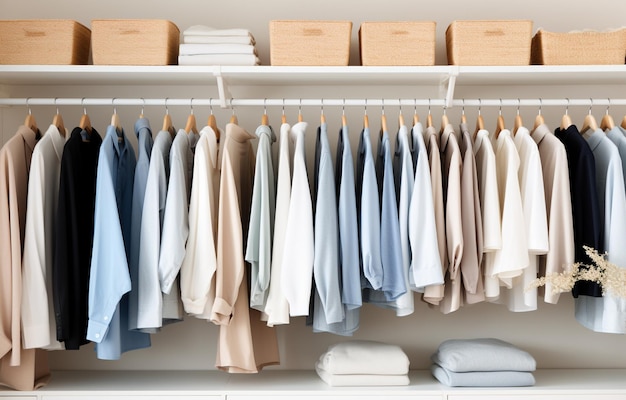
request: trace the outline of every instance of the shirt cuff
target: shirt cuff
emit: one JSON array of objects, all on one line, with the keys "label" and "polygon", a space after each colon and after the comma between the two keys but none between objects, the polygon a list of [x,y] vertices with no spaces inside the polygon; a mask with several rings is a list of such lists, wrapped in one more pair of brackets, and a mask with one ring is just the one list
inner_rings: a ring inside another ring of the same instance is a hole
[{"label": "shirt cuff", "polygon": [[204,311],[207,299],[205,298],[194,300],[190,298],[182,298],[183,303],[185,312],[194,315],[198,315],[203,313]]},{"label": "shirt cuff", "polygon": [[210,319],[214,324],[219,325],[229,325],[231,320],[233,307],[222,298],[216,298],[213,306],[211,315]]},{"label": "shirt cuff", "polygon": [[105,323],[98,322],[90,319],[88,323],[87,335],[87,339],[91,341],[100,344],[107,332],[109,324]]},{"label": "shirt cuff", "polygon": [[443,275],[440,266],[435,266],[432,268],[423,268],[416,270],[412,271],[413,277],[415,282],[414,287],[416,291],[423,292],[425,288],[429,286],[440,285],[444,285]]}]

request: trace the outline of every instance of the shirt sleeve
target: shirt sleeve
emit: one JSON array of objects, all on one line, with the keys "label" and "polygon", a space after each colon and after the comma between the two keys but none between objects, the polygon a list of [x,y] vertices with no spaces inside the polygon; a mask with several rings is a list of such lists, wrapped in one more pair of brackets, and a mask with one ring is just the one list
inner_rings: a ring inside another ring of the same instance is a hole
[{"label": "shirt sleeve", "polygon": [[43,157],[36,151],[32,160],[28,188],[28,193],[24,248],[22,271],[22,326],[25,349],[46,347],[51,344],[50,331],[49,308],[45,278],[47,272],[46,257],[45,219],[44,214],[45,194],[45,178]]},{"label": "shirt sleeve", "polygon": [[[378,290],[382,287],[383,281],[383,273],[380,249],[380,214],[379,197],[374,163],[370,153],[366,153],[363,168],[363,172],[361,189],[361,193],[357,194],[361,196],[360,223],[360,231],[363,274],[373,289]],[[366,147],[365,152],[371,151]]]},{"label": "shirt sleeve", "polygon": [[215,242],[213,225],[218,221],[213,221],[212,210],[216,205],[210,201],[211,196],[209,192],[213,187],[208,175],[212,168],[204,147],[205,141],[201,138],[196,148],[189,212],[189,236],[187,244],[185,257],[181,266],[180,275],[181,295],[185,311],[200,318],[208,319],[207,311],[210,312],[214,300],[216,263]]},{"label": "shirt sleeve", "polygon": [[128,265],[112,177],[109,162],[106,157],[106,152],[101,151],[98,164],[94,221],[94,236],[89,285],[89,292],[88,313],[89,317],[87,333],[87,339],[99,344],[104,339],[113,315],[122,296],[131,289]]},{"label": "shirt sleeve", "polygon": [[[10,179],[11,173],[11,168],[6,151],[0,150],[0,249],[0,277],[0,289],[0,356],[2,358],[10,352],[13,346],[12,327],[12,305],[13,299],[12,280],[12,250],[14,247],[12,244],[12,230],[11,221],[20,220],[17,218],[12,218],[12,213],[16,211],[11,205],[14,204],[15,198],[11,194],[11,186]],[[13,217],[17,216],[13,213]]]},{"label": "shirt sleeve", "polygon": [[172,285],[177,276],[183,261],[185,254],[185,248],[189,233],[188,198],[188,192],[185,171],[187,166],[183,164],[183,159],[174,152],[177,144],[175,139],[170,158],[171,165],[163,225],[161,240],[162,245],[160,250],[159,263],[158,268],[162,293],[169,293]]}]

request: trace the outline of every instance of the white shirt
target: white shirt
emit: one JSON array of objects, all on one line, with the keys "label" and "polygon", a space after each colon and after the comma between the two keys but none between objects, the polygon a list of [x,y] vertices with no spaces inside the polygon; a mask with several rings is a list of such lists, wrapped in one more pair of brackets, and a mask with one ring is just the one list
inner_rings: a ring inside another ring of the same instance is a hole
[{"label": "white shirt", "polygon": [[502,241],[502,249],[497,251],[492,277],[498,277],[501,283],[508,288],[512,287],[512,278],[520,276],[529,264],[529,260],[526,229],[518,176],[520,164],[520,159],[509,130],[503,129],[496,138],[494,134],[492,140],[495,144],[496,165],[501,215]]},{"label": "white shirt", "polygon": [[276,198],[276,211],[275,215],[270,284],[267,302],[265,308],[263,318],[267,320],[267,325],[270,326],[289,323],[289,305],[283,291],[281,281],[283,256],[286,238],[286,231],[290,205],[291,189],[290,146],[289,133],[290,129],[290,125],[285,123],[281,125],[279,142],[279,153]]},{"label": "white shirt", "polygon": [[181,296],[185,311],[190,314],[202,319],[209,319],[215,296],[216,247],[217,227],[217,218],[219,191],[220,171],[219,152],[216,134],[211,127],[207,126],[200,131],[200,137],[196,146],[194,158],[193,177],[189,210],[189,234],[184,258],[180,271],[180,278]]},{"label": "white shirt", "polygon": [[21,311],[24,348],[43,348],[49,350],[64,349],[64,345],[56,340],[56,323],[52,295],[52,272],[55,218],[57,211],[61,162],[65,141],[65,137],[61,135],[55,125],[51,125],[35,147],[32,156],[29,177],[24,246],[22,262],[22,298]]},{"label": "white shirt", "polygon": [[287,223],[282,266],[281,282],[283,291],[289,303],[290,316],[307,316],[309,312],[309,306],[312,282],[314,255],[314,241],[312,203],[305,158],[305,131],[307,126],[307,122],[299,122],[290,129],[291,137],[294,142],[294,152],[293,173],[291,193],[291,198]]},{"label": "white shirt", "polygon": [[537,309],[537,289],[527,289],[531,282],[537,278],[538,255],[547,253],[549,249],[547,217],[543,179],[543,174],[539,152],[537,145],[525,127],[519,127],[513,139],[520,158],[520,166],[518,174],[526,232],[526,239],[529,256],[529,265],[524,270],[522,275],[513,279],[513,287],[501,293],[500,302],[506,305],[510,311],[517,312],[532,311]]},{"label": "white shirt", "polygon": [[487,130],[479,130],[476,135],[473,148],[475,154],[483,229],[483,257],[482,266],[484,278],[485,297],[489,300],[497,299],[500,292],[498,279],[494,275],[496,251],[501,249],[502,245],[500,204],[496,166],[496,159],[492,144]]},{"label": "white shirt", "polygon": [[272,150],[271,145],[275,140],[275,136],[271,128],[266,125],[260,125],[256,131],[258,142],[255,166],[255,173],[245,258],[251,265],[250,280],[250,306],[260,311],[264,310],[269,288],[273,231],[275,207],[275,193],[274,172],[272,162]]},{"label": "white shirt", "polygon": [[411,249],[411,264],[409,272],[409,280],[412,291],[423,292],[427,286],[444,284],[441,259],[438,249],[437,230],[435,222],[435,216],[428,156],[423,136],[421,123],[417,123],[412,129],[413,151],[417,153],[417,159],[415,165],[414,187],[410,197],[408,221],[408,232]]}]

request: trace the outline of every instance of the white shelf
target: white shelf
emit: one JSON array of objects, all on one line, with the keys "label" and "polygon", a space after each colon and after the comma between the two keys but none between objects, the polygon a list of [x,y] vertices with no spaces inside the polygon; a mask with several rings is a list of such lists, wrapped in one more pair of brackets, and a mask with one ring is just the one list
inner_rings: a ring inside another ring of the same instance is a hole
[{"label": "white shelf", "polygon": [[264,371],[258,374],[230,374],[216,371],[54,371],[50,383],[43,388],[33,392],[22,392],[0,389],[0,399],[7,396],[51,396],[126,395],[130,394],[142,396],[175,394],[179,396],[243,396],[247,395],[264,396],[290,395],[294,396],[323,395],[371,396],[385,398],[400,396],[422,396],[442,398],[453,396],[493,396],[498,395],[548,398],[555,395],[602,396],[626,396],[626,369],[557,369],[535,371],[536,385],[532,387],[508,388],[451,388],[438,383],[428,371],[410,371],[410,385],[395,387],[330,387],[320,380],[313,370],[289,371]]}]

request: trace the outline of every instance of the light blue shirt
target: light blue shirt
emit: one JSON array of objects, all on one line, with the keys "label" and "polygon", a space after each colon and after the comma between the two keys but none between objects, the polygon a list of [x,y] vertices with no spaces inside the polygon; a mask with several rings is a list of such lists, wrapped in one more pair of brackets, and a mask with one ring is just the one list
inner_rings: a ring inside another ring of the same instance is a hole
[{"label": "light blue shirt", "polygon": [[358,223],[360,246],[361,250],[360,259],[362,274],[362,287],[378,290],[383,286],[383,270],[380,251],[380,212],[377,179],[371,145],[369,128],[364,128],[360,136],[358,149],[356,170],[357,172],[356,183]]},{"label": "light blue shirt", "polygon": [[622,168],[623,176],[626,176],[626,138],[622,132],[622,130],[619,126],[615,126],[613,129],[606,131],[606,135],[616,146],[618,150],[622,164]]},{"label": "light blue shirt", "polygon": [[152,134],[148,119],[141,118],[136,121],[134,129],[138,139],[138,156],[134,179],[132,206],[132,210],[133,222],[131,228],[130,264],[131,290],[129,294],[129,329],[137,329],[138,297],[138,283],[139,245],[141,229],[141,219],[143,210],[144,198],[150,161],[150,156],[153,144]]},{"label": "light blue shirt", "polygon": [[[626,236],[626,194],[624,188],[624,177],[622,171],[622,162],[617,147],[608,139],[603,131],[599,129],[593,132],[586,132],[584,136],[593,152],[596,166],[596,179],[601,218],[602,234],[602,241],[609,261],[621,268],[626,268],[626,247],[623,240]],[[626,300],[608,293],[603,297],[578,296],[575,300],[575,316],[578,322],[584,326],[596,332],[613,333],[626,333]]]},{"label": "light blue shirt", "polygon": [[276,139],[273,131],[270,126],[262,125],[257,128],[256,133],[258,141],[250,218],[245,259],[251,264],[250,307],[264,312],[269,290],[271,261],[276,195],[276,191],[272,160],[272,144]]},{"label": "light blue shirt", "polygon": [[[376,171],[381,209],[380,214],[380,250],[382,265],[382,274],[380,278],[382,285],[379,292],[365,291],[364,295],[369,295],[369,301],[393,308],[397,307],[395,300],[407,292],[407,288],[403,268],[402,250],[400,243],[400,232],[392,162],[391,147],[388,132],[384,131],[380,138],[376,163]],[[380,292],[384,293],[384,298],[380,296]]]},{"label": "light blue shirt", "polygon": [[122,131],[119,136],[114,126],[109,126],[100,150],[98,162],[94,219],[94,235],[89,286],[87,339],[96,343],[97,358],[115,360],[120,358],[122,352],[151,346],[149,335],[128,329],[128,304],[122,297],[132,289],[128,265],[130,232],[132,223],[132,197],[134,176],[136,161],[133,149]]},{"label": "light blue shirt", "polygon": [[324,122],[318,129],[315,154],[314,191],[313,195],[315,207],[314,226],[315,243],[314,254],[314,309],[313,322],[323,322],[318,330],[322,330],[329,324],[340,323],[344,318],[344,310],[342,302],[340,286],[340,278],[338,228],[338,221],[334,174],[330,149],[327,133],[327,126]]}]

